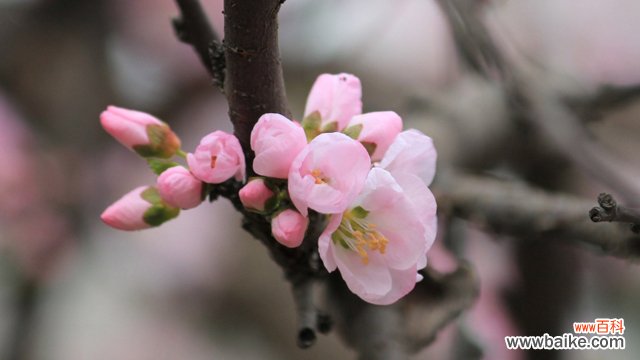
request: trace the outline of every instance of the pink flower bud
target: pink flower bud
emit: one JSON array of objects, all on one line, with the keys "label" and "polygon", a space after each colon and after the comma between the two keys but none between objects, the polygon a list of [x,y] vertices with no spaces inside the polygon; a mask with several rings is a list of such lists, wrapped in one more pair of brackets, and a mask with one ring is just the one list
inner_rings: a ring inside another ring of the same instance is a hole
[{"label": "pink flower bud", "polygon": [[309,222],[308,218],[302,215],[295,210],[287,209],[276,216],[271,222],[273,235],[278,242],[287,247],[292,248],[298,247],[302,242]]},{"label": "pink flower bud", "polygon": [[361,93],[361,84],[359,79],[351,74],[342,73],[340,74],[323,74],[319,76],[313,85],[308,97],[304,113],[305,117],[315,112],[319,112],[321,119],[321,128],[335,122],[337,131],[342,130],[353,116],[361,114],[362,110]]},{"label": "pink flower bud", "polygon": [[402,129],[402,120],[399,115],[392,111],[384,111],[380,112],[373,112],[354,116],[345,131],[346,134],[353,137],[362,143],[369,152],[371,156],[372,161],[380,161],[391,144]]},{"label": "pink flower bud", "polygon": [[221,183],[235,176],[238,181],[244,179],[245,173],[245,158],[240,144],[238,140],[234,135],[226,133],[222,131],[216,131],[204,137],[194,152],[187,155],[187,161],[191,171],[195,177],[205,182],[214,184]]},{"label": "pink flower bud", "polygon": [[265,184],[263,178],[258,178],[250,181],[239,191],[239,196],[241,201],[245,208],[258,211],[264,211],[267,201],[275,195]]},{"label": "pink flower bud", "polygon": [[144,157],[150,157],[171,158],[179,148],[181,144],[180,140],[167,124],[149,114],[141,112],[117,107],[113,106],[109,106],[100,116],[101,123],[104,129],[118,141],[125,146],[131,149]]},{"label": "pink flower bud", "polygon": [[153,226],[157,226],[168,220],[176,217],[179,213],[179,209],[171,207],[164,203],[160,197],[156,187],[140,186],[125,195],[106,209],[101,215],[102,221],[114,228],[128,231],[145,229]]},{"label": "pink flower bud", "polygon": [[254,151],[256,156],[253,162],[253,168],[257,174],[269,177],[286,179],[292,162],[297,155],[307,144],[305,133],[301,126],[279,114],[268,113],[261,116],[251,132],[251,147]]},{"label": "pink flower bud", "polygon": [[183,209],[189,209],[198,206],[202,201],[202,191],[203,183],[192,175],[188,170],[181,166],[174,166],[161,173],[157,181],[157,186],[161,197],[169,205]]}]

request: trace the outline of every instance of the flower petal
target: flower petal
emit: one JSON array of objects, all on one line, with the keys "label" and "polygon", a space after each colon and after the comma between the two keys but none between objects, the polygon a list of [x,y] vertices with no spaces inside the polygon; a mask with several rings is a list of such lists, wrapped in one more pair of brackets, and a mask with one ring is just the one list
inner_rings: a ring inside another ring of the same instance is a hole
[{"label": "flower petal", "polygon": [[405,172],[414,174],[421,178],[427,186],[431,183],[435,175],[436,167],[437,153],[431,138],[417,130],[412,129],[401,132],[395,139],[380,162],[379,166],[389,171],[395,176],[399,173]]},{"label": "flower petal", "polygon": [[343,73],[339,74],[323,74],[318,77],[313,85],[308,97],[304,113],[305,117],[317,110],[321,115],[322,121],[322,127],[332,122],[336,122],[338,126],[338,131],[342,130],[353,116],[361,114],[362,110],[361,94],[362,94],[360,79],[350,74]]}]

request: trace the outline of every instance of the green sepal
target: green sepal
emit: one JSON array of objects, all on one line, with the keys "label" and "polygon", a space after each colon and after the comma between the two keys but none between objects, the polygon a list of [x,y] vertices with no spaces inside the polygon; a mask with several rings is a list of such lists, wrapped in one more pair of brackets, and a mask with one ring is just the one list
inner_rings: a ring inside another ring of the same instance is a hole
[{"label": "green sepal", "polygon": [[359,219],[363,219],[367,217],[369,213],[369,211],[365,210],[363,207],[359,206],[357,206],[351,210],[351,214],[355,217]]},{"label": "green sepal", "polygon": [[321,132],[324,133],[330,132],[334,132],[338,131],[338,125],[337,121],[332,121],[334,122],[327,123],[323,128],[322,126]]},{"label": "green sepal", "polygon": [[147,158],[147,161],[153,173],[157,175],[161,174],[166,170],[172,167],[178,166],[181,165],[177,163],[169,160],[164,159],[152,158]]},{"label": "green sepal", "polygon": [[149,142],[148,144],[135,145],[131,148],[142,157],[148,157],[169,158],[173,156],[180,147],[180,140],[166,124],[151,124],[146,126],[146,131]]},{"label": "green sepal", "polygon": [[174,218],[179,215],[180,209],[169,206],[163,203],[153,204],[144,214],[143,217],[144,222],[152,226],[158,226],[165,222]]},{"label": "green sepal", "polygon": [[265,202],[264,209],[262,213],[268,214],[273,212],[276,211],[280,204],[280,201],[279,196],[274,195]]},{"label": "green sepal", "polygon": [[370,156],[372,156],[374,153],[377,147],[378,146],[374,143],[368,142],[361,142],[361,143],[365,148]]},{"label": "green sepal", "polygon": [[355,140],[358,138],[363,128],[363,124],[358,124],[349,127],[344,130],[343,131],[344,134],[350,137]]},{"label": "green sepal", "polygon": [[310,114],[303,119],[301,123],[308,141],[310,141],[321,133],[320,129],[322,120],[320,112],[316,111]]},{"label": "green sepal", "polygon": [[140,197],[153,205],[162,203],[162,199],[157,188],[150,186],[141,193]]}]

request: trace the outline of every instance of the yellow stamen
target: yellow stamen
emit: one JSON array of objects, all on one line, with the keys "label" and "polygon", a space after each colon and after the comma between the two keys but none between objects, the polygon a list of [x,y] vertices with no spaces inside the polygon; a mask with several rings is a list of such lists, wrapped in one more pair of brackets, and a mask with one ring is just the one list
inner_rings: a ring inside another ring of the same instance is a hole
[{"label": "yellow stamen", "polygon": [[320,170],[316,169],[314,169],[310,173],[315,180],[315,184],[321,184],[326,183],[326,179],[324,178],[322,173]]},{"label": "yellow stamen", "polygon": [[367,265],[369,261],[368,251],[377,251],[381,254],[385,254],[389,240],[381,233],[377,229],[376,224],[366,222],[364,219],[353,216],[350,212],[346,212],[341,223],[339,228],[336,233],[345,246],[358,253],[362,260],[363,264]]}]

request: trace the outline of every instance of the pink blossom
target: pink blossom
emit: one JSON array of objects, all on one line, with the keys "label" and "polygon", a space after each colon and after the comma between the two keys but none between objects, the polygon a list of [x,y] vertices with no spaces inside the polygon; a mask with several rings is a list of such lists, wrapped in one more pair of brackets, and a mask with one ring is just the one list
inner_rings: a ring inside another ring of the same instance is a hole
[{"label": "pink blossom", "polygon": [[245,158],[240,144],[237,138],[231,134],[221,131],[216,131],[204,137],[194,152],[187,155],[187,161],[191,171],[195,177],[205,182],[214,184],[221,183],[233,177],[239,180],[244,179],[245,173]]},{"label": "pink blossom", "polygon": [[161,197],[169,205],[183,209],[189,209],[198,206],[203,200],[202,195],[203,183],[192,175],[190,171],[181,166],[174,166],[161,173],[157,180],[157,186]]},{"label": "pink blossom", "polygon": [[359,79],[351,74],[342,73],[337,75],[331,74],[323,74],[318,77],[313,85],[308,97],[304,113],[305,117],[315,112],[319,112],[321,119],[321,126],[324,127],[334,122],[336,123],[337,131],[342,130],[353,116],[360,114],[362,111],[361,92],[361,84]]},{"label": "pink blossom", "polygon": [[355,138],[362,143],[370,153],[372,161],[380,161],[387,150],[402,129],[402,120],[399,115],[392,111],[383,111],[381,112],[372,112],[354,116],[349,123],[347,128],[345,129],[345,133]]},{"label": "pink blossom", "polygon": [[258,211],[264,211],[267,201],[275,195],[266,185],[263,178],[257,178],[249,181],[239,192],[240,201],[241,201],[245,208]]},{"label": "pink blossom", "polygon": [[301,213],[306,217],[309,208],[325,214],[342,213],[361,191],[370,168],[370,158],[365,148],[358,142],[341,133],[325,133],[318,136],[307,145],[293,161],[288,178],[288,189],[292,202]]},{"label": "pink blossom", "polygon": [[287,247],[292,248],[298,247],[302,242],[309,222],[308,218],[294,210],[288,209],[282,212],[272,219],[271,223],[273,236],[279,243]]},{"label": "pink blossom", "polygon": [[402,173],[409,173],[418,176],[428,186],[432,181],[435,176],[437,155],[432,139],[419,131],[414,129],[410,129],[402,132],[397,136],[384,155],[380,162],[379,166],[389,171],[395,177]]},{"label": "pink blossom", "polygon": [[[413,289],[418,278],[417,270],[425,266],[424,255],[435,238],[435,233],[426,226],[425,214],[419,214],[409,196],[389,172],[379,168],[374,168],[369,173],[362,193],[345,213],[332,215],[326,228],[320,237],[318,246],[320,255],[327,270],[331,272],[338,269],[350,290],[367,302],[383,305],[395,302]],[[432,211],[428,216],[436,216]]]},{"label": "pink blossom", "polygon": [[167,124],[147,113],[121,108],[113,106],[109,106],[106,111],[103,111],[100,116],[101,123],[104,129],[118,141],[125,146],[133,150],[143,157],[155,157],[168,158],[174,155],[179,148],[181,144],[180,140]]},{"label": "pink blossom", "polygon": [[261,116],[251,132],[251,147],[255,154],[255,158],[253,164],[253,169],[257,174],[269,177],[286,179],[292,162],[298,153],[306,146],[307,142],[304,131],[300,125],[279,114],[269,113]]},{"label": "pink blossom", "polygon": [[106,209],[101,215],[102,221],[114,228],[128,231],[145,229],[153,226],[157,226],[164,222],[178,216],[179,209],[171,207],[166,204],[162,201],[156,188],[147,186],[140,186],[125,195]]}]

